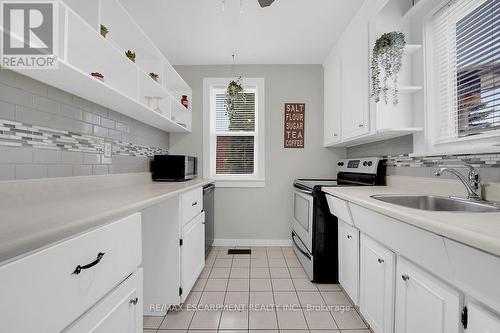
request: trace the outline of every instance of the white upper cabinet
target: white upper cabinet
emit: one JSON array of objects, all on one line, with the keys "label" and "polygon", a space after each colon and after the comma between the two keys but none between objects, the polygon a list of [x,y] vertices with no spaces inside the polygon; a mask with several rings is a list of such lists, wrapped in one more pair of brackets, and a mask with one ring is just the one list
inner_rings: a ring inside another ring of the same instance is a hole
[{"label": "white upper cabinet", "polygon": [[489,333],[500,332],[500,318],[494,315],[488,311],[484,309],[478,305],[471,303],[467,304],[468,314],[468,323],[467,328],[464,332],[471,333]]},{"label": "white upper cabinet", "polygon": [[368,48],[369,44],[368,39],[368,23],[364,22],[358,25],[352,26],[344,33],[341,43],[341,73],[341,106],[342,114],[341,118],[342,128],[342,140],[344,141],[365,134],[369,132],[369,79]]},{"label": "white upper cabinet", "polygon": [[395,255],[389,250],[365,235],[361,233],[360,242],[360,294],[359,296],[360,310],[364,317],[368,322],[375,333],[391,333],[393,329],[394,293]]},{"label": "white upper cabinet", "polygon": [[396,299],[395,322],[395,331],[398,333],[454,333],[459,332],[460,326],[460,321],[459,317],[460,311],[460,296],[458,292],[402,258],[398,257],[396,280]]},{"label": "white upper cabinet", "polygon": [[339,142],[341,138],[341,58],[337,50],[333,50],[324,64],[324,134],[324,146],[328,146],[335,143]]}]

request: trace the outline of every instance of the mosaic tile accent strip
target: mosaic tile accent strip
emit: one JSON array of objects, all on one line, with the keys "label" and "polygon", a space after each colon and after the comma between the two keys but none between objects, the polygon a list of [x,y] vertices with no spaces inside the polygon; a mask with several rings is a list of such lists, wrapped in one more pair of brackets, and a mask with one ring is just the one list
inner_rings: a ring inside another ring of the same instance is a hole
[{"label": "mosaic tile accent strip", "polygon": [[145,146],[116,140],[109,139],[62,130],[53,129],[45,127],[25,124],[19,122],[0,119],[0,146],[23,147],[29,147],[43,149],[57,150],[104,154],[104,142],[111,142],[113,146],[113,155],[148,157],[159,154],[168,154],[167,150],[162,148]]},{"label": "mosaic tile accent strip", "polygon": [[418,157],[410,157],[409,155],[387,156],[387,165],[394,167],[458,167],[465,164],[469,164],[477,168],[500,168],[500,152],[498,153],[477,154],[473,155],[469,154],[459,155],[446,155],[440,156]]}]

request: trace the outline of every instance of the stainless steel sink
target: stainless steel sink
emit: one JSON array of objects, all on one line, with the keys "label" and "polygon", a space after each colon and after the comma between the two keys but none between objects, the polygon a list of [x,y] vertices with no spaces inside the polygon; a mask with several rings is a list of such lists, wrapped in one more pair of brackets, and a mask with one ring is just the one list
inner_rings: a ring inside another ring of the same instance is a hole
[{"label": "stainless steel sink", "polygon": [[416,209],[432,211],[463,212],[500,212],[500,205],[493,204],[486,201],[475,201],[457,198],[426,195],[373,195],[372,198],[385,202],[397,205]]}]

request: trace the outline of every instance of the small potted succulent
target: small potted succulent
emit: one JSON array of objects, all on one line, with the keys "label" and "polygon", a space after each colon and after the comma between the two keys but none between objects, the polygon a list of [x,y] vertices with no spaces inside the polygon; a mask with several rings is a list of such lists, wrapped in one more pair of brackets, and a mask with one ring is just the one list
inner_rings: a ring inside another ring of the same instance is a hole
[{"label": "small potted succulent", "polygon": [[106,37],[106,36],[109,32],[108,28],[102,24],[100,26],[100,33],[105,39]]},{"label": "small potted succulent", "polygon": [[135,63],[136,55],[136,53],[130,50],[127,50],[125,53],[125,54],[131,61]]},{"label": "small potted succulent", "polygon": [[156,73],[153,72],[149,73],[149,75],[153,80],[158,81],[159,77],[160,76]]},{"label": "small potted succulent", "polygon": [[104,82],[104,75],[99,72],[92,72],[90,75],[95,78],[103,82]]},{"label": "small potted succulent", "polygon": [[[371,69],[372,91],[371,95],[377,103],[380,101],[380,96],[381,94],[386,105],[388,100],[388,91],[392,90],[394,105],[398,104],[398,75],[401,68],[405,45],[406,45],[405,36],[402,32],[396,31],[382,34],[376,41],[373,49],[371,63]],[[381,84],[380,80],[381,68],[384,72]],[[388,87],[388,82],[391,79],[393,84],[391,88]]]}]

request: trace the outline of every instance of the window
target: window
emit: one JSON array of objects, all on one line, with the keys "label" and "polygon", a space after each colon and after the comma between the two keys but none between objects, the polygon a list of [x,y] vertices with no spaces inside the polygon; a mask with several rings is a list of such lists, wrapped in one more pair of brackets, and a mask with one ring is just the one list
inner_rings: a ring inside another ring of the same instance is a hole
[{"label": "window", "polygon": [[500,8],[497,0],[454,0],[439,10],[432,18],[432,29],[434,49],[433,61],[435,68],[435,72],[437,121],[438,125],[435,130],[437,143],[458,141],[471,138],[475,136],[480,137],[500,135],[500,90],[497,79],[500,68],[499,60],[500,56],[500,30],[497,25],[500,20]]},{"label": "window", "polygon": [[234,104],[234,114],[230,117],[226,111],[226,88],[231,79],[217,78],[205,78],[204,83],[204,154],[203,158],[204,170],[204,177],[215,179],[218,187],[261,187],[265,185],[265,166],[264,159],[265,155],[264,136],[265,132],[264,123],[264,79],[244,78],[242,82],[244,90]]}]

